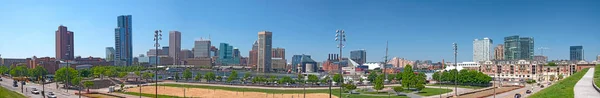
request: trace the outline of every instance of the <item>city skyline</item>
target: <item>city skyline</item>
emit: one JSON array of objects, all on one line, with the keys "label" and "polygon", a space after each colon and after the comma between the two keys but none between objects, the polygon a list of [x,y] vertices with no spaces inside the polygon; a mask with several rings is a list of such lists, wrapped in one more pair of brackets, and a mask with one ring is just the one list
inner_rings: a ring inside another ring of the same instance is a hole
[{"label": "city skyline", "polygon": [[[289,59],[292,55],[309,54],[317,61],[325,61],[327,53],[336,53],[335,42],[330,37],[334,35],[336,29],[345,29],[349,40],[348,44],[344,50],[344,54],[349,54],[351,50],[366,49],[369,53],[367,61],[372,62],[383,61],[385,45],[385,40],[390,40],[390,57],[400,57],[412,60],[430,60],[437,61],[453,59],[451,42],[457,42],[459,47],[458,52],[458,61],[471,61],[472,57],[471,41],[475,38],[487,37],[500,40],[507,36],[517,35],[535,38],[535,55],[539,54],[538,47],[548,47],[544,54],[549,60],[562,59],[569,59],[569,46],[580,45],[585,47],[585,60],[593,60],[600,52],[600,46],[595,46],[600,39],[594,37],[599,35],[600,30],[593,27],[599,27],[600,19],[592,18],[600,16],[597,6],[590,5],[598,2],[587,3],[551,1],[544,4],[529,4],[500,3],[505,5],[490,4],[478,2],[446,2],[450,5],[442,5],[432,2],[423,2],[422,6],[431,7],[427,9],[421,9],[411,2],[370,2],[363,2],[365,6],[352,8],[353,3],[361,2],[340,2],[346,6],[332,5],[335,1],[298,1],[294,2],[278,1],[267,3],[273,7],[244,8],[260,5],[268,5],[263,2],[251,2],[229,5],[225,2],[209,2],[205,7],[194,7],[202,4],[195,1],[191,2],[151,1],[146,5],[126,6],[140,1],[127,1],[115,8],[107,7],[115,1],[82,2],[65,2],[81,4],[73,6],[49,6],[55,3],[43,1],[38,3],[10,1],[0,5],[0,12],[12,16],[0,16],[0,20],[9,24],[0,24],[0,28],[4,29],[1,39],[12,39],[8,41],[0,42],[0,52],[3,58],[25,58],[34,56],[43,57],[47,56],[54,57],[53,44],[51,40],[55,40],[52,31],[62,24],[79,33],[74,35],[74,56],[86,56],[104,57],[106,47],[115,47],[114,40],[115,17],[122,15],[131,15],[136,17],[133,26],[133,55],[145,54],[148,49],[152,49],[152,31],[159,29],[166,31],[176,30],[184,33],[181,39],[181,49],[192,49],[195,38],[212,36],[212,43],[228,43],[239,46],[242,56],[247,57],[252,44],[256,39],[255,32],[265,30],[276,32],[273,38],[273,47],[280,47],[285,48]],[[208,9],[207,14],[218,14],[214,16],[195,17],[205,14],[185,12],[205,9],[226,5],[230,9]],[[122,7],[131,9],[112,12],[97,12],[106,9],[114,9]],[[297,11],[301,18],[285,13],[287,11]],[[275,13],[268,17],[256,17],[266,13]],[[168,43],[168,38],[159,42],[165,47]],[[20,11],[10,11],[18,6],[25,7]],[[460,15],[451,13],[481,13],[476,15],[472,14]],[[237,13],[242,15],[236,16],[235,12],[247,12],[254,11],[258,13]],[[308,5],[309,9],[303,9],[304,4],[314,4],[318,5]],[[78,13],[80,16],[75,17],[67,13]],[[142,11],[157,9],[156,13]],[[368,7],[383,8],[389,7],[389,9],[374,9]],[[550,6],[553,4],[562,4],[565,6]],[[334,16],[345,13],[349,16]],[[358,14],[372,14],[367,17]],[[313,26],[305,25],[313,23],[318,25]],[[165,6],[156,7],[156,5],[165,4]],[[502,7],[507,9],[498,9],[494,7]],[[563,14],[552,14],[559,11]],[[402,46],[417,46],[408,48]],[[188,7],[192,10],[183,10]],[[446,10],[446,12],[434,10]],[[338,8],[349,8],[343,10]],[[486,10],[494,9],[490,12]],[[235,34],[235,38],[230,37]]]}]

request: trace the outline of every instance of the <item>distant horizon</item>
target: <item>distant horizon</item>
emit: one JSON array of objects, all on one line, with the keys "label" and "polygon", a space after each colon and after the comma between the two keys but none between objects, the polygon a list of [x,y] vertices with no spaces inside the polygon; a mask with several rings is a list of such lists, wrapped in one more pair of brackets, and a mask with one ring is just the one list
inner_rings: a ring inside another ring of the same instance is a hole
[{"label": "distant horizon", "polygon": [[287,61],[291,61],[292,55],[310,54],[315,61],[324,61],[330,53],[340,53],[334,40],[336,29],[346,30],[348,41],[343,53],[343,57],[349,57],[352,50],[365,49],[367,53],[367,62],[382,62],[385,55],[385,42],[389,40],[389,58],[398,57],[413,61],[420,60],[430,60],[437,62],[454,60],[452,43],[458,43],[458,62],[472,62],[473,50],[473,40],[487,37],[493,40],[492,50],[499,44],[504,44],[504,37],[515,35],[534,38],[534,55],[540,55],[539,47],[547,47],[543,54],[550,60],[569,60],[569,46],[584,46],[584,60],[593,62],[600,53],[599,39],[600,33],[600,6],[596,6],[600,1],[576,2],[550,0],[539,3],[535,1],[476,1],[471,2],[461,1],[454,2],[412,1],[320,1],[316,0],[300,1],[239,1],[235,3],[224,1],[143,1],[139,0],[123,1],[112,0],[100,1],[81,1],[69,0],[65,1],[10,1],[0,4],[0,20],[5,24],[0,24],[1,33],[0,54],[2,58],[55,57],[54,32],[60,24],[74,32],[75,44],[75,56],[89,57],[89,56],[105,58],[105,47],[114,47],[114,30],[117,26],[117,15],[132,15],[133,39],[133,56],[145,55],[148,50],[153,49],[153,30],[164,30],[161,46],[168,46],[168,31],[181,31],[181,49],[192,49],[194,41],[201,38],[209,38],[214,46],[220,43],[227,43],[240,49],[241,55],[247,57],[252,45],[257,38],[258,32],[266,30],[273,32],[273,47],[285,48]]}]

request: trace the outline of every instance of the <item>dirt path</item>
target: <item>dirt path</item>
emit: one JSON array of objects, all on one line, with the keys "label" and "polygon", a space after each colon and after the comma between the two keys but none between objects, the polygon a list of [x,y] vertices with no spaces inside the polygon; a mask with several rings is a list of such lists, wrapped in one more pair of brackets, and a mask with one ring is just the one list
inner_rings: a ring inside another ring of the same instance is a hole
[{"label": "dirt path", "polygon": [[[196,88],[188,88],[186,89],[185,90],[185,96],[187,97],[204,98],[293,98],[291,97],[300,98],[304,95],[300,93],[296,94],[270,94],[259,92],[239,92],[235,91],[217,90],[210,89]],[[184,97],[184,88],[173,87],[159,86],[158,89],[158,93],[161,95],[166,95]],[[329,94],[321,93],[313,93],[309,94],[305,94],[307,98],[329,98]],[[142,88],[142,93],[153,94],[155,93],[155,87],[153,86],[145,86],[143,87]],[[133,88],[125,89],[129,92],[139,92],[139,88],[135,87],[137,88]],[[333,98],[338,98],[334,96],[333,96]]]}]

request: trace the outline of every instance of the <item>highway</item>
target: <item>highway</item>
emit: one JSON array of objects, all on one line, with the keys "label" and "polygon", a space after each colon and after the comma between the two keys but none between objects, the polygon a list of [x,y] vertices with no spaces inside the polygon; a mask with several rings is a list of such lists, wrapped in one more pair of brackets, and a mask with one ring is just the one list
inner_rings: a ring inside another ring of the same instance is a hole
[{"label": "highway", "polygon": [[[48,84],[46,84],[45,87],[46,94],[49,92],[53,92],[57,97],[58,98],[79,98],[79,96],[74,94],[78,90],[69,90],[68,93],[63,89],[56,89],[56,84],[52,83]],[[40,91],[42,91],[42,85],[33,83],[30,82],[25,85],[23,89],[23,93],[22,94],[30,98],[43,98],[45,97],[40,94],[33,94],[29,91],[33,90],[30,88],[36,88]],[[3,81],[0,81],[0,85],[3,87],[16,92],[21,93],[21,86],[19,81],[18,85],[20,87],[13,87],[13,80],[9,78],[2,77]],[[81,98],[86,98],[88,97],[81,96]],[[27,90],[27,91],[25,90],[26,88]]]}]

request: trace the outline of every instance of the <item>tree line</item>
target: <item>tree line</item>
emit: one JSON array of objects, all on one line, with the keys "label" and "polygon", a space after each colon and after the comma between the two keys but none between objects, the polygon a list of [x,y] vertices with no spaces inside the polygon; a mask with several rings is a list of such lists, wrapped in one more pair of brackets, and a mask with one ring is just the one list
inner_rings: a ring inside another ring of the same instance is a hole
[{"label": "tree line", "polygon": [[472,85],[479,84],[488,85],[492,79],[490,76],[478,71],[474,70],[467,70],[465,69],[458,71],[455,69],[453,69],[453,70],[441,72],[438,72],[434,73],[432,77],[434,80],[448,83],[452,83],[456,82],[464,85],[468,85],[466,84]]}]

